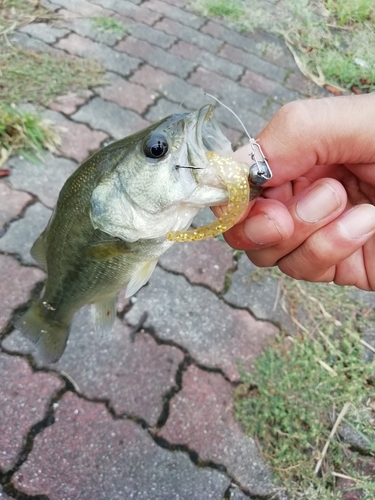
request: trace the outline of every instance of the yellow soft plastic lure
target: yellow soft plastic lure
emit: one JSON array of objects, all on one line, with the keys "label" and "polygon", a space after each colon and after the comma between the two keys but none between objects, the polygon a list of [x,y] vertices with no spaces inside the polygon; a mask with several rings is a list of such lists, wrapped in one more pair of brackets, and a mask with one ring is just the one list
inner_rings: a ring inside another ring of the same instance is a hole
[{"label": "yellow soft plastic lure", "polygon": [[[237,162],[233,158],[223,156],[213,152],[206,152],[208,163],[215,168],[219,177],[226,184],[228,191],[228,203],[227,210],[213,222],[200,228],[183,231],[172,231],[167,234],[167,239],[174,242],[188,242],[201,240],[210,237],[214,237],[226,231],[235,225],[241,218],[247,208],[250,197],[249,174],[249,165],[244,163]],[[259,188],[255,186],[255,190],[259,193]]]}]

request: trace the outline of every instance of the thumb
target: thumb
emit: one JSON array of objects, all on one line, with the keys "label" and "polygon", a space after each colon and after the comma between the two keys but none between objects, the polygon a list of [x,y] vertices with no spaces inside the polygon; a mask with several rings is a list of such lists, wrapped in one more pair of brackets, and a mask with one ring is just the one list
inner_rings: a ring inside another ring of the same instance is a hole
[{"label": "thumb", "polygon": [[[273,172],[273,179],[267,183],[267,187],[279,185],[302,175],[316,165],[347,164],[359,164],[375,162],[375,148],[373,143],[375,135],[375,93],[370,94],[295,101],[281,107],[262,132],[258,135],[257,140],[261,146]],[[251,148],[248,143],[234,153],[234,157],[240,161],[249,162]]]}]

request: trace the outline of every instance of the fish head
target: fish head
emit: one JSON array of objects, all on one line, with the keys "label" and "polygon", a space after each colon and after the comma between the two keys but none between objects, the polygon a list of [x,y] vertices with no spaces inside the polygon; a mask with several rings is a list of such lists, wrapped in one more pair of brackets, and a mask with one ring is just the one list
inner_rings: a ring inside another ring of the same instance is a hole
[{"label": "fish head", "polygon": [[213,106],[207,105],[194,112],[172,115],[142,131],[110,145],[106,148],[108,157],[116,158],[109,169],[102,175],[93,191],[91,199],[91,219],[94,226],[111,235],[130,242],[139,240],[163,237],[169,231],[185,229],[190,225],[192,220],[201,208],[224,203],[228,200],[228,192],[225,185],[207,159],[206,151],[214,151],[228,155],[232,153],[230,141],[225,137],[213,115]]}]

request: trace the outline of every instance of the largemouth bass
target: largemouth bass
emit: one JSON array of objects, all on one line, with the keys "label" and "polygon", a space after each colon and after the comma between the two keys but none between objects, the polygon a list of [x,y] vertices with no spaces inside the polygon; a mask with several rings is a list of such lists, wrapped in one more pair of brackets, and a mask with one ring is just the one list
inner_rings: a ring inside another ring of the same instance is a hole
[{"label": "largemouth bass", "polygon": [[84,305],[90,303],[93,307],[96,331],[106,333],[111,331],[115,318],[118,292],[125,287],[128,298],[149,280],[159,258],[173,243],[166,235],[185,231],[201,208],[226,203],[228,199],[228,188],[215,164],[213,152],[226,156],[232,153],[231,145],[220,129],[213,115],[213,107],[208,105],[195,112],[171,115],[146,129],[111,144],[93,155],[80,166],[66,182],[61,191],[55,208],[47,227],[33,245],[31,252],[35,259],[48,274],[43,296],[16,322],[16,327],[37,346],[38,355],[46,362],[57,362],[65,348],[73,315]]}]

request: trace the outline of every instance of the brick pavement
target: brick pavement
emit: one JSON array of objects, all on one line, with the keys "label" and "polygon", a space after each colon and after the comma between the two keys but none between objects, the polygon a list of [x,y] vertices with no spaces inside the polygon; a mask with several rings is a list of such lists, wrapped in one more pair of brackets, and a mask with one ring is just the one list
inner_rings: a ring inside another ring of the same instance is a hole
[{"label": "brick pavement", "polygon": [[[175,246],[163,256],[150,284],[129,301],[120,300],[115,328],[110,338],[97,338],[85,309],[76,316],[66,352],[56,365],[43,366],[32,358],[30,347],[13,327],[13,319],[41,289],[44,275],[29,255],[31,245],[48,220],[62,184],[79,163],[108,140],[119,139],[172,112],[195,109],[207,101],[202,90],[215,94],[238,112],[254,135],[285,101],[323,94],[300,74],[283,42],[266,33],[243,35],[227,28],[225,24],[203,18],[186,9],[186,0],[56,0],[44,2],[59,14],[61,20],[54,24],[28,25],[10,37],[12,42],[33,50],[47,50],[98,59],[107,70],[107,85],[84,92],[58,97],[42,114],[65,128],[58,155],[47,154],[40,166],[18,157],[8,160],[11,176],[0,182],[0,330],[2,337],[0,360],[1,383],[0,392],[0,498],[67,500],[164,499],[233,500],[269,498],[277,490],[252,438],[246,436],[233,417],[232,394],[239,380],[238,360],[251,369],[251,363],[277,331],[277,326],[293,328],[284,312],[273,307],[278,285],[272,280],[251,285],[252,266],[244,257],[238,261],[224,242],[215,240]],[[98,34],[89,19],[94,16],[112,17],[127,27],[124,36]],[[237,121],[223,109],[217,109],[217,116],[235,147],[243,141],[243,132]],[[149,314],[141,332],[132,340],[131,331],[146,310]],[[211,216],[207,211],[198,216],[202,222]]]}]

